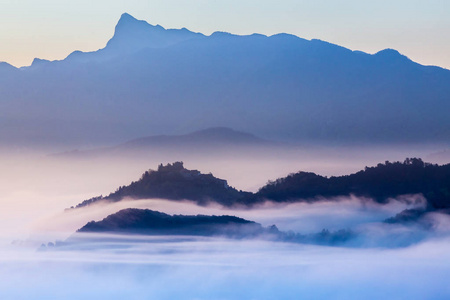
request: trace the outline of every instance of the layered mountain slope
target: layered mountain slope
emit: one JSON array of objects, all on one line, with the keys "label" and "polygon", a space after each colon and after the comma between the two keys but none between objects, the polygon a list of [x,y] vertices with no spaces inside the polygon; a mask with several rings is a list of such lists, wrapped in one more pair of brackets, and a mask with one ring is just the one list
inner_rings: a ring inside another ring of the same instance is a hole
[{"label": "layered mountain slope", "polygon": [[185,29],[169,30],[123,15],[118,24],[114,36],[104,49],[90,53],[75,52],[63,61],[48,62],[38,61],[30,67],[17,71],[4,68],[0,88],[2,126],[0,130],[0,138],[5,143],[82,143],[114,143],[129,137],[186,132],[212,127],[223,126],[253,133],[264,138],[308,142],[350,143],[354,142],[381,143],[434,143],[447,142],[450,135],[450,120],[447,115],[450,110],[450,71],[436,67],[425,67],[413,62],[396,51],[388,49],[373,55],[351,50],[319,40],[307,40],[287,34],[238,36],[219,32],[209,36],[193,33]]}]

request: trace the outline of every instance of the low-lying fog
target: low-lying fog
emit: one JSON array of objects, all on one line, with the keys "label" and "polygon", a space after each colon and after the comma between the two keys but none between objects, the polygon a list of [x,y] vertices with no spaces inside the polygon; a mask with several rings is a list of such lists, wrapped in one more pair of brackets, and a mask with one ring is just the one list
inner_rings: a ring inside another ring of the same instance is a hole
[{"label": "low-lying fog", "polygon": [[[443,215],[432,216],[435,229],[434,234],[428,234],[425,229],[379,223],[404,209],[424,205],[420,195],[410,195],[407,199],[392,199],[389,204],[380,206],[367,199],[344,197],[326,200],[314,204],[302,203],[278,205],[268,203],[251,209],[225,209],[218,206],[200,207],[188,202],[173,202],[160,199],[156,200],[125,201],[109,205],[99,205],[67,212],[63,210],[93,196],[109,194],[119,187],[138,179],[145,170],[157,168],[158,164],[183,160],[186,168],[199,170],[227,180],[230,185],[242,190],[255,191],[268,181],[302,170],[329,176],[349,174],[386,160],[402,160],[406,157],[417,156],[415,152],[351,150],[334,149],[330,151],[309,149],[294,153],[269,156],[257,153],[233,154],[222,156],[209,153],[186,156],[147,155],[142,157],[120,157],[72,158],[47,156],[42,153],[5,152],[0,155],[0,267],[0,299],[78,299],[82,297],[101,299],[316,299],[448,299],[450,292],[446,279],[450,274],[450,258],[449,219]],[[69,248],[61,250],[37,251],[40,244],[65,239],[90,220],[99,220],[121,209],[130,207],[147,208],[171,214],[197,214],[234,215],[269,226],[275,223],[280,230],[307,234],[327,230],[349,229],[364,232],[365,248],[340,248],[265,241],[237,241],[212,238],[139,238],[135,241],[124,239],[79,249]],[[411,246],[390,249],[392,242],[399,239],[411,239]]]},{"label": "low-lying fog", "polygon": [[125,248],[115,245],[99,250],[92,249],[65,251],[2,253],[0,260],[0,298],[5,299],[448,299],[450,292],[448,282],[450,254],[450,239],[437,239],[406,248],[394,249],[350,249],[270,242],[209,240],[201,239],[184,241],[163,241],[127,244]]}]

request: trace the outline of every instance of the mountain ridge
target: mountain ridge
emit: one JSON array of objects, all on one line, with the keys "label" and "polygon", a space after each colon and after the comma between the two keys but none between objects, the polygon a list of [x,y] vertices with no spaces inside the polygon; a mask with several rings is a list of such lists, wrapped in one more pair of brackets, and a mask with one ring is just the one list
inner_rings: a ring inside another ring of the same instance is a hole
[{"label": "mountain ridge", "polygon": [[[64,60],[41,63],[14,73],[6,71],[8,80],[0,84],[3,109],[0,115],[8,125],[0,129],[0,138],[6,143],[41,141],[63,143],[68,140],[75,144],[96,142],[102,144],[125,140],[130,137],[175,132],[181,128],[186,132],[209,127],[225,126],[252,133],[267,139],[297,142],[343,144],[355,142],[370,144],[445,143],[450,136],[450,122],[446,112],[450,110],[450,70],[417,64],[394,50],[384,50],[372,55],[318,40],[306,40],[289,34],[241,36],[219,33],[206,36],[185,30],[168,30],[124,16],[117,33],[104,48],[94,52],[74,52]],[[120,30],[124,22],[135,24],[139,29],[123,36]],[[53,117],[56,110],[59,118]]]},{"label": "mountain ridge", "polygon": [[420,195],[426,199],[424,205],[428,211],[444,210],[450,208],[450,164],[441,166],[425,163],[419,158],[408,158],[403,162],[386,162],[373,167],[367,167],[363,170],[349,175],[326,177],[309,172],[298,172],[269,182],[255,193],[239,191],[228,185],[226,180],[216,178],[211,174],[203,174],[196,170],[189,170],[184,168],[183,162],[176,162],[165,166],[161,164],[156,171],[152,170],[146,171],[138,181],[134,181],[130,185],[120,187],[113,193],[105,197],[95,197],[82,202],[74,208],[86,207],[97,202],[116,202],[128,197],[136,200],[143,199],[159,198],[178,201],[183,200],[191,200],[200,205],[215,203],[228,207],[238,206],[249,207],[269,201],[277,203],[314,202],[341,197],[355,196],[370,199],[379,204],[386,204],[392,199],[407,195]]},{"label": "mountain ridge", "polygon": [[[239,35],[224,31],[215,31],[209,35],[209,36],[199,32],[193,32],[185,27],[179,28],[173,28],[167,29],[160,25],[159,24],[153,25],[144,20],[139,20],[125,11],[120,17],[115,27],[113,36],[109,39],[104,48],[93,51],[84,52],[79,50],[75,50],[62,60],[50,60],[38,58],[33,59],[37,61],[54,62],[63,61],[74,55],[83,54],[91,54],[103,50],[115,42],[115,39],[119,38],[124,34],[133,33],[137,27],[140,30],[145,27],[145,28],[163,32],[183,32],[191,34],[198,37],[240,37],[257,36],[267,38],[272,38],[282,36],[289,36],[296,39],[311,42],[319,42],[324,43],[342,48],[352,52],[357,52],[373,56],[398,57],[402,57],[411,61],[408,57],[402,54],[397,49],[388,48],[382,49],[372,54],[358,50],[352,50],[341,45],[335,44],[319,39],[313,38],[309,40],[305,39],[293,34],[287,33],[278,33],[270,35],[267,35],[259,33],[255,33],[247,35]],[[449,70],[443,67],[435,65],[424,65],[417,63],[415,63],[421,66],[428,67],[436,67],[445,70]],[[1,60],[0,63],[7,64],[14,68],[19,69]],[[172,43],[161,45],[162,46],[167,46]],[[181,39],[182,42],[185,39]]]},{"label": "mountain ridge", "polygon": [[265,150],[289,145],[260,138],[250,133],[239,131],[226,127],[212,127],[184,134],[174,135],[154,135],[135,138],[113,146],[82,150],[74,150],[55,153],[48,155],[54,157],[86,157],[110,155],[125,155],[128,153],[140,152],[142,155],[148,152],[155,153],[159,152],[170,153],[186,153],[186,151],[194,151],[197,153],[204,151],[216,153],[220,151],[225,152],[231,152],[237,150],[241,151],[251,149]]},{"label": "mountain ridge", "polygon": [[150,136],[134,139],[115,147],[147,145],[158,144],[165,141],[169,142],[178,140],[187,143],[197,143],[199,142],[227,144],[227,143],[248,145],[255,144],[274,144],[271,142],[260,138],[252,134],[240,131],[238,131],[225,127],[213,127],[181,135],[168,135]]},{"label": "mountain ridge", "polygon": [[139,180],[133,182],[127,186],[121,186],[114,192],[105,197],[101,196],[92,198],[84,201],[71,208],[79,208],[88,206],[95,203],[104,202],[115,202],[120,201],[127,197],[132,199],[155,198],[162,198],[176,201],[185,200],[190,200],[195,202],[200,205],[206,205],[212,202],[217,202],[228,207],[234,205],[237,200],[245,198],[252,193],[240,191],[228,185],[226,180],[214,177],[211,173],[207,174],[203,174],[197,170],[191,170],[185,169],[182,162],[173,162],[175,163],[164,165],[159,165],[157,170],[149,170],[144,173]]}]

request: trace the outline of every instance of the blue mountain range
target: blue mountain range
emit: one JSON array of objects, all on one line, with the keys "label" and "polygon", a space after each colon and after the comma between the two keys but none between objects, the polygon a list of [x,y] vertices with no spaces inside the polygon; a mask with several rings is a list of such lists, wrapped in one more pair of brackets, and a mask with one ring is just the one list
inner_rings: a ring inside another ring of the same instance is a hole
[{"label": "blue mountain range", "polygon": [[128,14],[122,14],[113,36],[104,48],[93,52],[75,51],[62,61],[34,60],[31,66],[19,69],[0,62],[0,139],[3,144],[88,144],[117,143],[134,137],[165,134],[181,134],[211,127],[229,127],[252,133],[267,139],[303,143],[382,143],[387,144],[410,143],[448,143],[450,136],[450,71],[439,67],[419,65],[395,50],[387,49],[371,55],[318,40],[308,40],[287,34],[268,36],[257,34],[241,36],[219,31],[208,36],[185,29],[167,29],[138,20]]}]

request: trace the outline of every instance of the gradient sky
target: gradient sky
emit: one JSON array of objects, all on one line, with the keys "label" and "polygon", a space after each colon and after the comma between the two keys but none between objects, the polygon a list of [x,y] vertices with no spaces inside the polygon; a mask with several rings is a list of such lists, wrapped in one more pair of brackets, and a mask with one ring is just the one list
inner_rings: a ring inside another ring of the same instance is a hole
[{"label": "gradient sky", "polygon": [[293,34],[307,39],[318,38],[353,49],[373,53],[386,48],[394,48],[413,60],[426,65],[436,65],[450,69],[450,0],[379,0],[375,1],[353,0],[213,0],[81,0],[74,1],[58,0],[0,0],[0,61],[5,61],[17,66],[29,65],[35,57],[46,59],[62,59],[75,50],[90,51],[102,48],[113,33],[115,25],[123,12],[127,12],[139,19],[145,20],[151,24],[159,24],[166,28],[177,28],[186,27],[190,30],[209,34],[215,31],[226,31],[238,34],[248,34],[256,32],[269,35],[284,32]]}]

